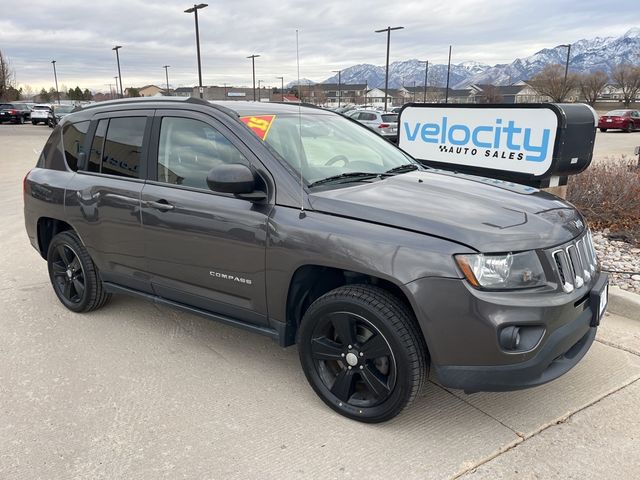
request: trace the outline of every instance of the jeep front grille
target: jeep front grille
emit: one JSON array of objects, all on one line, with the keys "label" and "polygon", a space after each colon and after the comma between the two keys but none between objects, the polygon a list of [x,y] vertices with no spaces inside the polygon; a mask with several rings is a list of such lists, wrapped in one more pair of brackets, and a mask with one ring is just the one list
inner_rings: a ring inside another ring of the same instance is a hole
[{"label": "jeep front grille", "polygon": [[564,291],[568,293],[589,283],[597,268],[597,258],[590,232],[589,231],[579,239],[553,251],[552,255],[555,265],[560,283]]}]

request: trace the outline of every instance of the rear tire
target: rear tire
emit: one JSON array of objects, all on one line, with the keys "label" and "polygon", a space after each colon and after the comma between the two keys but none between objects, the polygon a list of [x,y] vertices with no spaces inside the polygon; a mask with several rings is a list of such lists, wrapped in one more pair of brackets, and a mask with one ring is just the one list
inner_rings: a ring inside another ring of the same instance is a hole
[{"label": "rear tire", "polygon": [[632,122],[629,122],[626,128],[625,127],[625,132],[628,133],[629,133],[633,132],[634,128],[634,126]]},{"label": "rear tire", "polygon": [[395,417],[414,400],[427,377],[428,361],[425,342],[413,315],[409,308],[396,297],[384,289],[368,285],[349,285],[332,290],[315,301],[305,313],[298,334],[299,355],[304,372],[312,388],[328,406],[346,417],[368,423],[379,423]]},{"label": "rear tire", "polygon": [[37,125],[37,121],[33,120],[31,120],[32,125]]},{"label": "rear tire", "polygon": [[97,269],[88,252],[76,234],[71,231],[64,231],[55,236],[50,243],[47,255],[48,271],[53,288],[61,303],[70,310],[78,313],[91,311],[100,308],[109,300],[110,296],[105,290]]},{"label": "rear tire", "polygon": [[605,128],[600,128],[600,131],[604,133],[605,132],[608,130]]}]

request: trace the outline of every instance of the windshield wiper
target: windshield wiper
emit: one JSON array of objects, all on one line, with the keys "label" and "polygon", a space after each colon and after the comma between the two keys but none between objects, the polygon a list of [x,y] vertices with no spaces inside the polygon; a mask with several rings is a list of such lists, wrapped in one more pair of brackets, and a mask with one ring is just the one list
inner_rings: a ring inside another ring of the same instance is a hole
[{"label": "windshield wiper", "polygon": [[[363,172],[348,172],[328,177],[311,183],[307,186],[312,187],[341,180],[352,181],[356,181],[370,179],[375,178],[380,176],[381,174],[377,173]],[[346,181],[341,183],[347,183]]]},{"label": "windshield wiper", "polygon": [[398,166],[386,171],[385,173],[389,174],[398,173],[405,173],[411,171],[417,170],[419,168],[417,164],[413,163],[410,163]]}]

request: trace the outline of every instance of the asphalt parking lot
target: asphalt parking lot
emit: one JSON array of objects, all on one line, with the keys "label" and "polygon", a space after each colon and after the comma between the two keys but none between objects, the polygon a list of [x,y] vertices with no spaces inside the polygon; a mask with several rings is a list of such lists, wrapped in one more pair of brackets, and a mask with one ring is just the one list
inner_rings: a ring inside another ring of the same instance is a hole
[{"label": "asphalt parking lot", "polygon": [[[62,308],[49,285],[45,263],[31,247],[24,231],[22,208],[22,179],[33,164],[51,130],[44,126],[0,125],[0,194],[2,234],[0,288],[0,479],[203,478],[215,479],[364,478],[442,479],[551,478],[640,478],[640,308],[615,311],[605,316],[596,342],[582,362],[568,374],[551,384],[522,392],[465,394],[429,383],[410,410],[385,425],[364,425],[341,417],[329,410],[307,385],[294,348],[283,350],[269,339],[134,298],[116,297],[102,310],[80,316]],[[640,132],[632,134],[598,133],[597,147],[617,140],[640,144]]]}]

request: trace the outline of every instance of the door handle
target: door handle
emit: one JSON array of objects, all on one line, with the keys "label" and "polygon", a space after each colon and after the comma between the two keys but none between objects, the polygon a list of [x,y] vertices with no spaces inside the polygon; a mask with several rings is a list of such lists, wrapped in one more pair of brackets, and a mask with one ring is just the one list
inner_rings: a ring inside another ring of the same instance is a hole
[{"label": "door handle", "polygon": [[146,201],[146,206],[159,210],[164,211],[168,211],[172,210],[176,207],[163,199],[164,200],[154,201]]}]

